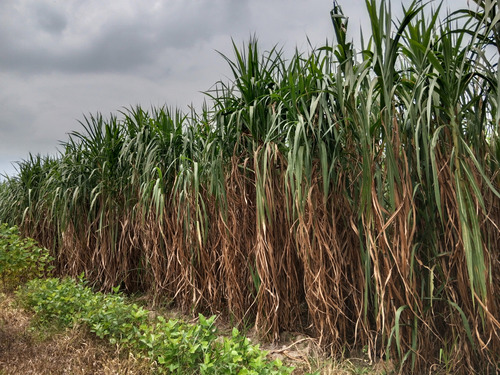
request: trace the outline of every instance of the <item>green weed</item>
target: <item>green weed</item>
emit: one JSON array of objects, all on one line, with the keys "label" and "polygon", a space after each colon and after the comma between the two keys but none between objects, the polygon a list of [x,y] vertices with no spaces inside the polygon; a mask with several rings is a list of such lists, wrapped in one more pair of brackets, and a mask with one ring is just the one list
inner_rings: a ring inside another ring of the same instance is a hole
[{"label": "green weed", "polygon": [[23,282],[36,277],[41,277],[49,273],[54,267],[50,265],[53,259],[50,255],[48,250],[37,245],[37,244],[32,238],[22,238],[19,234],[18,228],[14,226],[9,226],[6,224],[0,224],[0,278],[4,288],[12,288]]},{"label": "green weed", "polygon": [[260,350],[259,345],[254,345],[234,327],[231,337],[219,338],[215,323],[215,315],[207,319],[200,313],[198,324],[189,324],[179,320],[167,320],[163,317],[149,318],[149,311],[135,304],[128,303],[122,294],[110,294],[96,293],[81,280],[49,278],[44,280],[38,279],[29,281],[17,294],[23,306],[35,311],[38,326],[55,325],[59,327],[70,327],[76,324],[85,325],[100,338],[129,349],[152,360],[155,364],[157,373],[182,374],[252,374],[256,375],[273,374],[290,374],[294,368],[284,366],[280,360],[270,361],[266,358],[267,352]]}]

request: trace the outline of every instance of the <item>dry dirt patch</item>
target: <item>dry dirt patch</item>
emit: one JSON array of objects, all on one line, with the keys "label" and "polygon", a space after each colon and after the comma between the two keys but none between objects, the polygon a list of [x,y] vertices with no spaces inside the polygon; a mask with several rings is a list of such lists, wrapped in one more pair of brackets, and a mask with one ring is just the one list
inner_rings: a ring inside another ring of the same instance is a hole
[{"label": "dry dirt patch", "polygon": [[128,353],[124,353],[97,339],[81,328],[77,328],[58,333],[45,332],[39,333],[30,330],[31,315],[16,306],[12,295],[0,293],[0,375],[15,374],[37,375],[50,374],[73,374],[77,375],[92,374],[100,374],[104,375],[119,374],[141,375],[150,373],[150,366],[145,359],[138,360]]}]

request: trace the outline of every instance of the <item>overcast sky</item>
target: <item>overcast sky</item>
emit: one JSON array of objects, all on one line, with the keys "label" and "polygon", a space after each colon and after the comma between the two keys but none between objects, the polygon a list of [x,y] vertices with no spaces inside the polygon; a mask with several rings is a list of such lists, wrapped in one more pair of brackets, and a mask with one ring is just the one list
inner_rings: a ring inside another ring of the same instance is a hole
[{"label": "overcast sky", "polygon": [[[16,174],[12,162],[27,158],[29,153],[55,154],[60,141],[66,140],[68,131],[81,130],[78,121],[90,113],[115,113],[125,107],[140,105],[145,108],[166,105],[178,107],[187,111],[190,104],[200,107],[204,97],[200,92],[208,90],[219,78],[225,80],[229,73],[226,63],[216,51],[232,56],[231,37],[239,45],[249,40],[250,35],[256,35],[263,50],[268,49],[276,44],[288,51],[308,49],[307,36],[314,46],[322,46],[326,39],[333,40],[333,30],[329,15],[333,0],[58,0],[0,0],[0,174]],[[354,35],[362,24],[368,34],[364,0],[338,0],[349,20],[349,26]],[[400,14],[401,3],[405,1],[391,1],[394,14]],[[467,5],[466,0],[447,0],[450,6]]]}]

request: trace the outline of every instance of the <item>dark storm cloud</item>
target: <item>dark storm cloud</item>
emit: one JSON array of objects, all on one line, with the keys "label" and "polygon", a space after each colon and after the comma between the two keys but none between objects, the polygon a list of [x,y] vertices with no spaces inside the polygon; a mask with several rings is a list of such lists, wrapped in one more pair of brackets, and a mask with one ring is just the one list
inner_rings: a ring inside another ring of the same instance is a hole
[{"label": "dark storm cloud", "polygon": [[162,52],[170,48],[170,53],[175,59],[175,49],[187,49],[197,44],[205,42],[236,25],[246,13],[246,2],[229,0],[188,2],[177,0],[158,2],[122,2],[124,10],[119,7],[109,7],[108,2],[96,1],[70,1],[65,4],[39,0],[21,1],[16,5],[12,1],[0,2],[0,70],[21,73],[44,73],[53,71],[78,73],[83,72],[106,72],[130,71],[141,66],[153,65]]}]

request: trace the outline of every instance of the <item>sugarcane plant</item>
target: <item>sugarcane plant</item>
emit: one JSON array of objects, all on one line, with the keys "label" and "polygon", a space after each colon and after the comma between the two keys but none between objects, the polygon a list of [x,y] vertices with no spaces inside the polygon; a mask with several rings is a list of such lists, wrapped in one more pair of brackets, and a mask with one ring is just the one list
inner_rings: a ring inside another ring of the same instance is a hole
[{"label": "sugarcane plant", "polygon": [[282,330],[301,330],[316,337],[323,348],[336,356],[362,347],[372,359],[394,360],[402,369],[420,370],[437,366],[455,373],[494,373],[500,360],[500,173],[498,39],[499,12],[495,1],[476,1],[477,10],[462,9],[440,20],[440,7],[415,1],[403,10],[402,19],[394,22],[389,1],[365,0],[370,22],[370,37],[357,49],[348,39],[348,20],[336,1],[331,13],[336,43],[289,56],[277,47],[261,54],[256,37],[240,48],[233,40],[234,57],[223,56],[233,76],[212,86],[203,109],[186,113],[173,108],[130,108],[108,118],[92,114],[82,121],[83,131],[71,133],[58,157],[31,156],[18,164],[18,174],[0,185],[0,220],[13,224],[51,250],[59,273],[76,277],[84,272],[90,283],[107,290],[119,285],[130,291],[151,291],[155,298],[170,301],[186,311],[225,314],[241,325],[254,324],[262,336],[277,340]]}]

